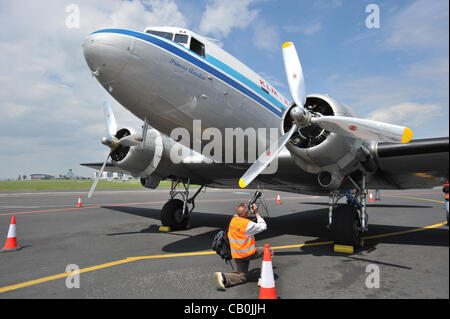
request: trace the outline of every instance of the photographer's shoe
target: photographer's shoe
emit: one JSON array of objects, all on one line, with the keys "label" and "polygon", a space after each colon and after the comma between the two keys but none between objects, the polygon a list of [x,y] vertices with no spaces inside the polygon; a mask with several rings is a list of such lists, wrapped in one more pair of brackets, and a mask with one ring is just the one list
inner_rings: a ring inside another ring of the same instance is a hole
[{"label": "photographer's shoe", "polygon": [[225,291],[226,290],[225,285],[225,280],[224,275],[220,272],[215,272],[214,274],[215,284],[217,289],[221,291]]}]

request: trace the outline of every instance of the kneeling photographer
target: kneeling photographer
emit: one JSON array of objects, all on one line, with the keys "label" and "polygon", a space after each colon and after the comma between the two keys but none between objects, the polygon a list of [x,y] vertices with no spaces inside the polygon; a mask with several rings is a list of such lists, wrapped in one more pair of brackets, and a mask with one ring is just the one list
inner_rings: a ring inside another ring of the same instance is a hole
[{"label": "kneeling photographer", "polygon": [[267,225],[263,218],[258,213],[258,209],[256,204],[250,204],[242,203],[237,206],[236,211],[236,215],[232,219],[229,225],[228,235],[232,257],[237,265],[237,272],[233,273],[226,273],[216,272],[214,275],[217,289],[222,290],[226,288],[245,283],[247,282],[248,273],[250,260],[262,258],[264,253],[264,247],[255,247],[255,235],[267,229]]}]

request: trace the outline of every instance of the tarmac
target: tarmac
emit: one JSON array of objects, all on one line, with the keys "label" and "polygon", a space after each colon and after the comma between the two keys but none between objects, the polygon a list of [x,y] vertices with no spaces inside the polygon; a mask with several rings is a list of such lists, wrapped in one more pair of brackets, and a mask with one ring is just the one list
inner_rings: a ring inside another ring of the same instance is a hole
[{"label": "tarmac", "polygon": [[[234,271],[211,250],[212,239],[218,230],[226,226],[239,203],[248,201],[253,194],[252,190],[227,190],[209,189],[197,197],[196,206],[190,217],[190,229],[170,232],[160,232],[160,210],[169,197],[169,189],[143,190],[98,190],[88,201],[86,191],[47,191],[0,192],[0,246],[5,242],[11,217],[16,216],[17,238],[21,250],[0,253],[0,299],[41,298],[82,298],[257,299],[259,294],[257,283],[261,268],[261,261],[250,262],[251,277],[248,283],[228,289],[224,292],[216,290],[213,280],[214,271],[230,272]],[[269,244],[275,251],[273,266],[277,294],[281,299],[406,298],[449,298],[449,230],[445,222],[444,199],[440,189],[427,190],[381,191],[381,200],[368,204],[369,232],[364,234],[364,247],[351,254],[334,253],[330,231],[326,228],[328,217],[328,197],[281,193],[281,206],[276,203],[277,192],[264,191],[264,199],[269,210],[259,209],[269,228],[255,237],[257,245]],[[379,288],[371,286],[373,271],[377,268]],[[80,269],[79,281],[70,273],[74,269]],[[77,207],[78,194],[82,196],[82,208]]]}]

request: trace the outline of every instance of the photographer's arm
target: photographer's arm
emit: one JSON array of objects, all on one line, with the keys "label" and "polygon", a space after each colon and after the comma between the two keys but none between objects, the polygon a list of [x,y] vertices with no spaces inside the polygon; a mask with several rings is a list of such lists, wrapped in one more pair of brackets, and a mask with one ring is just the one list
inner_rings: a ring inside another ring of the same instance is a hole
[{"label": "photographer's arm", "polygon": [[254,213],[257,219],[257,223],[250,221],[248,224],[245,234],[247,236],[249,236],[257,234],[267,229],[267,225],[263,218],[257,213],[257,210],[254,210]]}]

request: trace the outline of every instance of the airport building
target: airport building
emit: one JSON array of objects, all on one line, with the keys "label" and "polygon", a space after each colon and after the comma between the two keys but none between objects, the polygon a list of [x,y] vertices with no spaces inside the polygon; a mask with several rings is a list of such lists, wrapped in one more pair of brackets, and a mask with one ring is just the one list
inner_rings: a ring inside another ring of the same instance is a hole
[{"label": "airport building", "polygon": [[[99,178],[102,179],[127,179],[131,177],[130,175],[116,172],[103,172],[101,177]],[[97,178],[97,176],[98,172],[94,172],[92,176],[93,179]]]},{"label": "airport building", "polygon": [[46,174],[31,174],[30,177],[32,180],[47,179],[56,179],[55,176],[50,175]]}]

